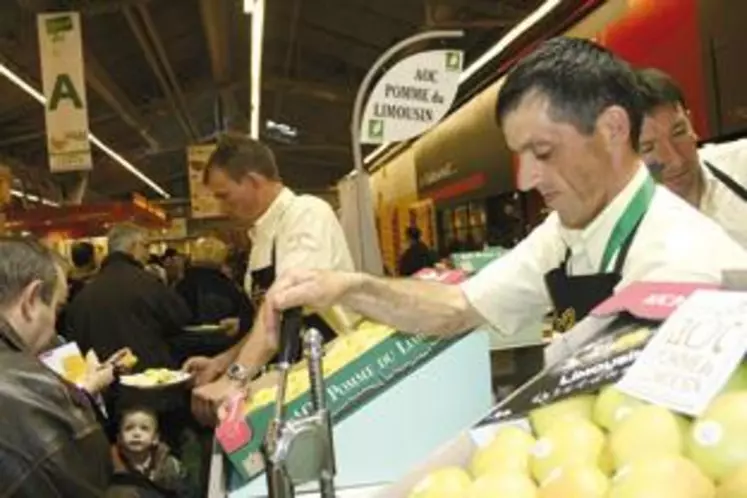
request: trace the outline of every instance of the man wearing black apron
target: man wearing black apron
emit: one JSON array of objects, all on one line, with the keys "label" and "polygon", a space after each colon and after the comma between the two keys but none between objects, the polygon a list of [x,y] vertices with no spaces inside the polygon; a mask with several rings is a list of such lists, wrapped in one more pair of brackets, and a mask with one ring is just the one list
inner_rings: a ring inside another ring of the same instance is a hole
[{"label": "man wearing black apron", "polygon": [[301,270],[283,274],[266,296],[267,317],[296,306],[318,306],[339,303],[371,319],[410,333],[449,336],[487,325],[508,336],[538,326],[553,308],[566,329],[621,287],[639,280],[681,282],[720,283],[724,269],[747,269],[747,253],[722,228],[665,188],[657,186],[637,151],[643,110],[635,74],[629,66],[610,52],[588,40],[558,37],[543,43],[513,68],[498,91],[496,117],[507,144],[519,159],[518,187],[538,190],[552,214],[513,249],[458,286],[407,279],[385,279],[363,274]]},{"label": "man wearing black apron", "polygon": [[675,81],[667,74],[657,69],[650,68],[637,71],[645,106],[645,116],[641,133],[641,153],[660,181],[671,190],[718,223],[741,245],[747,249],[747,173],[747,139],[707,146],[698,149],[697,137],[683,93]]},{"label": "man wearing black apron", "polygon": [[[264,333],[262,315],[263,298],[266,292],[282,272],[290,268],[329,269],[353,271],[353,264],[342,228],[330,206],[320,199],[306,195],[297,195],[283,185],[272,152],[264,145],[243,135],[226,135],[221,138],[204,171],[204,181],[221,203],[226,213],[243,225],[248,231],[252,244],[244,288],[255,306],[255,321],[245,339],[232,348],[213,358],[199,357],[190,358],[183,367],[194,375],[196,386],[192,394],[192,408],[198,419],[205,423],[214,422],[215,409],[229,397],[243,393],[248,382],[267,365],[272,363],[277,347],[277,338]],[[334,328],[318,315],[306,316],[306,325],[318,328],[327,341],[335,336]],[[344,316],[344,311],[334,309],[335,317]]]}]

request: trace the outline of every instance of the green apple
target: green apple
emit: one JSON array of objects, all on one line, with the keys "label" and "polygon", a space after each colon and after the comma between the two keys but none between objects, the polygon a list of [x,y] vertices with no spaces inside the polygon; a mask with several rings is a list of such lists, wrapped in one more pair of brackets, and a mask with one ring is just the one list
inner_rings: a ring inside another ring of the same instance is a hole
[{"label": "green apple", "polygon": [[747,363],[742,363],[733,373],[720,393],[747,391]]},{"label": "green apple", "polygon": [[574,417],[591,420],[593,407],[596,397],[592,395],[580,395],[571,397],[534,410],[529,413],[529,418],[536,434],[542,438],[552,426],[559,421],[569,417]]},{"label": "green apple", "polygon": [[537,498],[537,489],[533,481],[525,474],[519,473],[497,472],[490,472],[483,475],[473,482],[466,495],[466,498],[492,498],[504,496],[514,498]]},{"label": "green apple", "polygon": [[684,449],[687,421],[683,418],[662,407],[651,405],[645,405],[634,409],[610,434],[609,443],[615,466],[618,469],[643,457],[662,455],[678,455],[683,453]]},{"label": "green apple", "polygon": [[409,495],[409,498],[460,498],[464,496],[472,484],[470,477],[464,470],[458,467],[445,467],[432,472],[427,475],[417,483]]},{"label": "green apple", "polygon": [[637,407],[644,406],[645,402],[625,394],[613,386],[607,386],[600,391],[593,408],[593,421],[605,429],[612,430]]},{"label": "green apple", "polygon": [[696,422],[693,426],[687,441],[687,453],[690,457],[709,477],[719,482],[743,466],[747,464],[747,391],[725,393],[716,398]]},{"label": "green apple", "polygon": [[599,469],[592,465],[575,464],[569,466],[561,467],[556,470],[540,485],[539,498],[606,498],[609,487],[609,480]]},{"label": "green apple", "polygon": [[659,455],[641,458],[621,469],[613,480],[609,498],[715,498],[715,488],[713,484],[694,463],[679,455]]},{"label": "green apple", "polygon": [[493,439],[485,446],[477,450],[471,460],[470,469],[472,476],[477,478],[490,471],[509,471],[521,473],[528,475],[530,455],[535,443],[534,437],[526,431],[516,426],[506,426],[499,429]]},{"label": "green apple", "polygon": [[539,483],[543,482],[554,470],[564,466],[579,464],[595,467],[599,466],[604,453],[605,436],[601,429],[588,420],[572,417],[560,421],[553,425],[544,437],[540,438],[534,446],[530,463],[532,475]]}]

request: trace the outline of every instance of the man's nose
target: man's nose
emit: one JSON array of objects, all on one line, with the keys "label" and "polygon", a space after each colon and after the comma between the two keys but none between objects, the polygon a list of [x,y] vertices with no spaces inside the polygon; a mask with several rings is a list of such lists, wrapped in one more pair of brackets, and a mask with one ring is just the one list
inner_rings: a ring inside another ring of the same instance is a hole
[{"label": "man's nose", "polygon": [[517,175],[517,189],[523,191],[530,191],[538,187],[542,180],[542,169],[535,159],[520,157],[519,160]]}]

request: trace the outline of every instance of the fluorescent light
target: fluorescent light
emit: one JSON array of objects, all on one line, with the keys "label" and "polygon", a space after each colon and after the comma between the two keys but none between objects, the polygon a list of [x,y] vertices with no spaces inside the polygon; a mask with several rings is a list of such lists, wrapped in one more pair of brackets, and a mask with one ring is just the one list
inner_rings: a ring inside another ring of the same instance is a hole
[{"label": "fluorescent light", "polygon": [[251,14],[254,12],[255,6],[255,0],[244,0],[244,13],[247,14]]},{"label": "fluorescent light", "polygon": [[[104,143],[93,134],[89,133],[89,138],[93,144],[143,182],[163,197],[167,199],[171,197],[168,193],[150,178]],[[40,103],[46,106],[46,99],[42,93],[26,82],[10,69],[6,66],[0,63],[0,73]]]},{"label": "fluorescent light", "polygon": [[[497,57],[512,43],[534,25],[541,20],[560,4],[562,0],[546,0],[544,3],[510,30],[509,32],[487,51],[465,69],[461,74],[459,78],[459,84],[461,84],[469,79],[489,62]],[[364,165],[372,162],[378,157],[392,144],[387,143],[380,146],[370,154],[364,158]]]},{"label": "fluorescent light", "polygon": [[21,198],[25,198],[32,202],[40,202],[44,205],[54,207],[58,207],[61,205],[56,202],[46,198],[41,197],[31,194],[26,194],[23,192],[15,189],[11,189],[11,195],[15,197]]},{"label": "fluorescent light", "polygon": [[534,25],[540,21],[562,2],[559,0],[546,0],[543,4],[516,25],[493,46],[465,69],[461,74],[459,79],[459,83],[466,81],[489,62],[500,55],[507,47]]},{"label": "fluorescent light", "polygon": [[265,0],[255,0],[252,12],[251,35],[250,88],[250,137],[254,139],[259,139],[260,135],[261,81],[262,60],[263,48],[264,18],[265,12]]}]

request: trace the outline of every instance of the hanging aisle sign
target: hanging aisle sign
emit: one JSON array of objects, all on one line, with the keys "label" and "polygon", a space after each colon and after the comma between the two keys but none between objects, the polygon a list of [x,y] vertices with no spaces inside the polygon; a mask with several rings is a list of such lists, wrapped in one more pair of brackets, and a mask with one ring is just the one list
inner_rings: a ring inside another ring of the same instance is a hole
[{"label": "hanging aisle sign", "polygon": [[382,77],[371,94],[367,104],[361,125],[361,142],[375,144],[405,140],[420,135],[438,123],[449,110],[456,96],[463,62],[463,52],[454,50],[434,50],[415,54],[399,62]]},{"label": "hanging aisle sign", "polygon": [[45,112],[47,136],[47,147],[51,172],[91,170],[92,164],[90,143],[88,137],[89,130],[79,14],[72,12],[38,14],[38,30],[43,88],[46,99]]},{"label": "hanging aisle sign", "polygon": [[216,144],[206,144],[204,145],[195,145],[187,147],[187,163],[190,192],[191,212],[193,218],[206,218],[219,217],[224,215],[220,202],[212,193],[208,187],[203,183],[205,171],[210,158],[216,147]]}]

